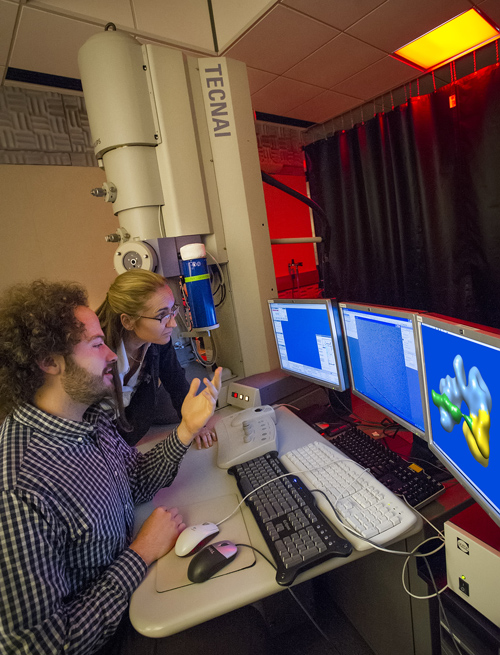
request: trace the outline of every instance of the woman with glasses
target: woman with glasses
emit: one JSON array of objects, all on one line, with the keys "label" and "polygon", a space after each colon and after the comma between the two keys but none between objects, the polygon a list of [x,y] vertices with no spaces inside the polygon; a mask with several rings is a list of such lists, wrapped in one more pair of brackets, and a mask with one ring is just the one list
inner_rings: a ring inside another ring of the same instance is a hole
[{"label": "woman with glasses", "polygon": [[[107,344],[118,356],[115,378],[117,421],[117,428],[126,442],[133,446],[144,436],[153,423],[159,408],[160,382],[169,395],[180,421],[182,404],[189,388],[183,369],[177,359],[171,336],[176,324],[175,317],[179,309],[165,278],[152,272],[140,269],[132,269],[116,277],[97,313]],[[195,438],[198,448],[211,446],[216,439],[215,433],[204,427]]]}]

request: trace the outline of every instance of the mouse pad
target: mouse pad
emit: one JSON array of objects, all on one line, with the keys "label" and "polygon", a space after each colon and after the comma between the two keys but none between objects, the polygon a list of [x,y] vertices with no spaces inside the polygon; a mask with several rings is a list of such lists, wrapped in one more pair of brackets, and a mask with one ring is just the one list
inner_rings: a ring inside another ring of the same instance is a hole
[{"label": "mouse pad", "polygon": [[[185,524],[189,526],[209,521],[215,523],[225,518],[237,507],[239,500],[238,496],[233,494],[178,508]],[[163,593],[181,587],[193,584],[187,577],[187,570],[192,557],[179,558],[173,550],[157,561],[156,570],[156,592]],[[220,532],[212,537],[210,543],[215,543],[225,539],[234,543],[251,544],[240,507],[237,512],[229,519],[219,526]],[[252,566],[255,562],[254,552],[248,548],[240,547],[234,560],[212,577],[224,575]]]}]

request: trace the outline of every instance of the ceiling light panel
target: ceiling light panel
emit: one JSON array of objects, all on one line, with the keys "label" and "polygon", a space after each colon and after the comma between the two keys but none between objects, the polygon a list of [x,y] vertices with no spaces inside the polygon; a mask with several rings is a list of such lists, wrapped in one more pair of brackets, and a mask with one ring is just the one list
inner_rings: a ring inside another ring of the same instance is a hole
[{"label": "ceiling light panel", "polygon": [[475,9],[470,9],[394,52],[395,57],[423,70],[428,70],[444,64],[476,48],[500,37],[500,29],[482,15]]}]

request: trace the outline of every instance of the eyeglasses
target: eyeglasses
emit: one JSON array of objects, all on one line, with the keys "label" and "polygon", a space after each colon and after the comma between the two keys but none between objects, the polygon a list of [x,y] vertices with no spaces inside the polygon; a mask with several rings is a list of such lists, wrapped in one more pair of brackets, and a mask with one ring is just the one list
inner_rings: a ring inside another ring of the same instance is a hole
[{"label": "eyeglasses", "polygon": [[167,323],[179,313],[180,308],[181,307],[175,304],[172,308],[170,312],[163,314],[161,314],[157,317],[142,316],[140,315],[137,317],[141,318],[159,321],[160,323],[165,324]]}]

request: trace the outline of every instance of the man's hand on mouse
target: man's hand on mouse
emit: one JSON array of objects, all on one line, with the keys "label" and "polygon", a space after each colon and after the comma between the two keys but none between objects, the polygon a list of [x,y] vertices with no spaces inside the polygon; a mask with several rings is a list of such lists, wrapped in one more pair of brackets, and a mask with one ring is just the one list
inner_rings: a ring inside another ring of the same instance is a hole
[{"label": "man's hand on mouse", "polygon": [[156,508],[146,520],[142,526],[134,541],[130,544],[130,548],[136,552],[145,562],[148,566],[171,550],[174,546],[178,536],[186,527],[181,516],[176,508],[169,509],[163,506]]},{"label": "man's hand on mouse", "polygon": [[222,368],[218,367],[212,379],[204,378],[205,389],[197,394],[200,384],[200,380],[196,378],[192,381],[188,394],[186,396],[181,409],[182,416],[182,420],[177,429],[177,433],[181,442],[187,445],[191,443],[195,436],[204,426],[215,410],[217,400],[221,385],[221,378]]}]

